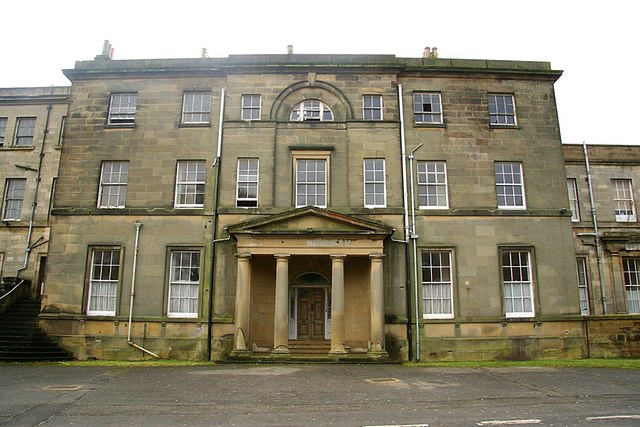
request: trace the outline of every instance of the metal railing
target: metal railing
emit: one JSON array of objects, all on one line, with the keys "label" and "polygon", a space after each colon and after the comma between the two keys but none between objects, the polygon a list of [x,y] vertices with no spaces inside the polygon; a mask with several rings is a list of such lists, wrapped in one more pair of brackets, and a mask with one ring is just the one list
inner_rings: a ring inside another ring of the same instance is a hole
[{"label": "metal railing", "polygon": [[[17,278],[4,278],[1,286],[0,287],[0,302],[6,298],[27,281],[28,280]],[[6,291],[8,288],[12,288],[10,290]],[[13,286],[10,284],[15,283]]]}]

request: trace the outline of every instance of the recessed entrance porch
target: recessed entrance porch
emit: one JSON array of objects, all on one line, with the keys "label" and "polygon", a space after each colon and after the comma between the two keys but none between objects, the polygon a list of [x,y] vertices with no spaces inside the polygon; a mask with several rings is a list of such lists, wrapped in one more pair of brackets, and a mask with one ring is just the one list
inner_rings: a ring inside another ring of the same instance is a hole
[{"label": "recessed entrance porch", "polygon": [[273,358],[290,358],[313,343],[314,353],[322,352],[326,358],[365,354],[374,359],[389,357],[384,348],[384,319],[383,276],[384,240],[392,231],[383,226],[314,208],[303,208],[277,217],[243,224],[228,229],[237,240],[236,311],[234,349],[230,357],[245,357],[268,354]]}]

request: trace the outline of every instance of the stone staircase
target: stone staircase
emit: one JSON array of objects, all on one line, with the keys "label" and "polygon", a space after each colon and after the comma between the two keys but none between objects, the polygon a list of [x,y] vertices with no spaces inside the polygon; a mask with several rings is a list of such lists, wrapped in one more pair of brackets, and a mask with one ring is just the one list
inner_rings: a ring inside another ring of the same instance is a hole
[{"label": "stone staircase", "polygon": [[54,361],[63,361],[74,360],[73,356],[51,341],[47,335],[38,328],[38,316],[40,309],[40,300],[21,300],[13,303],[7,310],[0,314],[0,362]]},{"label": "stone staircase", "polygon": [[331,347],[330,341],[321,340],[309,341],[295,341],[291,340],[289,343],[289,347],[291,354],[291,358],[295,359],[310,360],[319,360],[326,359]]}]

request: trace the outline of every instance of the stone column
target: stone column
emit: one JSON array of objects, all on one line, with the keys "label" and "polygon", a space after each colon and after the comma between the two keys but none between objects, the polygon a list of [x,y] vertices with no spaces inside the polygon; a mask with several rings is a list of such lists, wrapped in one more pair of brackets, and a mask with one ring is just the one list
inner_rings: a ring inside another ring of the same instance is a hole
[{"label": "stone column", "polygon": [[374,357],[379,357],[387,354],[384,348],[384,301],[383,262],[384,254],[370,254],[371,265],[370,288],[371,330],[370,338],[371,342],[371,346],[369,353]]},{"label": "stone column", "polygon": [[288,343],[288,283],[289,281],[288,266],[290,254],[273,254],[276,258],[276,279],[275,302],[274,331],[274,348],[271,354],[289,354]]},{"label": "stone column", "polygon": [[331,347],[330,354],[347,354],[344,343],[345,329],[345,311],[344,288],[344,261],[346,255],[339,254],[330,256],[332,261],[332,279],[331,297],[332,301],[331,308]]},{"label": "stone column", "polygon": [[247,340],[249,336],[250,314],[251,273],[250,254],[237,254],[236,298],[235,303],[235,322],[236,332],[234,342],[234,352],[239,353],[250,352],[247,344]]}]

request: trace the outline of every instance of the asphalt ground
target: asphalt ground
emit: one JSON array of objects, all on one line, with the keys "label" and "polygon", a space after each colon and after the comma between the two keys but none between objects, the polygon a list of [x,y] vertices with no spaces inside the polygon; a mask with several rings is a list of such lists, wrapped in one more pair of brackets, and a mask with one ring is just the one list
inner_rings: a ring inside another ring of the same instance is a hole
[{"label": "asphalt ground", "polygon": [[391,365],[350,365],[316,364],[114,367],[84,366],[80,363],[74,366],[13,364],[0,365],[0,426],[324,426],[483,426],[506,425],[581,426],[640,426],[640,371],[613,369],[513,367],[499,368],[426,368]]}]

